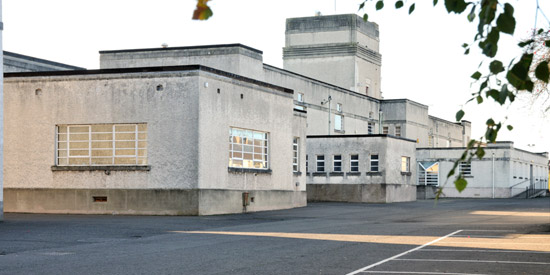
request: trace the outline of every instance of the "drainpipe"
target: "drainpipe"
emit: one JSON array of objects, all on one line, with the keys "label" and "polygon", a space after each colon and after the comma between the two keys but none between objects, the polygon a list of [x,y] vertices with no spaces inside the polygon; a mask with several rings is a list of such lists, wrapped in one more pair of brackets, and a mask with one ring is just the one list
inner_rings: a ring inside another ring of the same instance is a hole
[{"label": "drainpipe", "polygon": [[493,151],[492,156],[492,197],[494,200],[495,196],[495,155]]}]

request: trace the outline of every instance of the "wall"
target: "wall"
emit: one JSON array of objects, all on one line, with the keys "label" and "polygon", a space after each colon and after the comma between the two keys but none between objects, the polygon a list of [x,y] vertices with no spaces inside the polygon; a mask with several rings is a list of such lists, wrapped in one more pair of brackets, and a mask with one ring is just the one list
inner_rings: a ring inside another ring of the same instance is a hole
[{"label": "wall", "polygon": [[100,52],[100,69],[115,68],[145,67],[162,66],[193,65],[198,64],[239,75],[259,80],[263,80],[262,59],[262,52],[258,50],[239,44],[227,44],[223,45],[217,45],[163,48],[125,50],[105,51]]},{"label": "wall", "polygon": [[[3,148],[4,140],[4,109],[3,105],[4,100],[3,91],[3,70],[4,69],[0,68],[0,111],[1,109],[0,116],[0,221],[4,220],[3,219],[3,196],[4,168],[4,162],[3,164],[4,156],[4,152]],[[0,0],[0,57],[3,61],[3,52],[2,47],[3,43],[2,41],[3,37],[2,32],[3,32],[2,9],[2,1]]]},{"label": "wall", "polygon": [[48,71],[71,70],[84,70],[84,68],[69,65],[51,61],[42,59],[19,54],[6,51],[3,51],[3,68],[4,72],[27,72]]},{"label": "wall", "polygon": [[429,135],[433,136],[433,147],[465,147],[469,141],[470,134],[471,128],[469,122],[465,121],[461,123],[453,123],[449,121],[433,116],[429,116]]},{"label": "wall", "polygon": [[[410,187],[416,185],[415,141],[386,135],[357,135],[355,136],[308,136],[307,145],[309,171],[307,180],[308,186],[308,200],[324,200],[331,196],[335,196],[330,200],[343,201],[354,201],[361,197],[366,202],[388,202],[416,200],[416,188]],[[382,187],[366,187],[360,191],[368,195],[352,198],[348,196],[357,189],[348,185],[378,185]],[[317,172],[316,155],[325,155],[325,172]],[[359,156],[359,172],[351,172],[350,160],[352,154]],[[342,172],[334,171],[333,163],[334,155],[342,155]],[[379,171],[371,171],[371,157],[374,153],[379,157]],[[401,172],[401,157],[409,157],[410,171],[406,172]],[[324,185],[320,187],[315,185]]]},{"label": "wall", "polygon": [[[533,175],[532,182],[539,182],[542,186],[548,182],[548,155],[528,152],[514,148],[512,142],[499,142],[492,144],[485,148],[485,155],[481,160],[475,157],[472,159],[471,168],[471,175],[465,176],[468,183],[467,188],[460,193],[456,189],[453,184],[455,176],[447,179],[446,176],[453,166],[455,161],[460,157],[466,148],[421,148],[417,149],[416,157],[418,161],[431,161],[440,163],[439,169],[440,185],[443,189],[444,196],[449,197],[461,197],[476,198],[480,197],[489,198],[493,197],[498,198],[507,198],[519,194],[531,183],[529,167],[533,165],[537,172]],[[493,191],[493,182],[494,184],[494,194]]]}]

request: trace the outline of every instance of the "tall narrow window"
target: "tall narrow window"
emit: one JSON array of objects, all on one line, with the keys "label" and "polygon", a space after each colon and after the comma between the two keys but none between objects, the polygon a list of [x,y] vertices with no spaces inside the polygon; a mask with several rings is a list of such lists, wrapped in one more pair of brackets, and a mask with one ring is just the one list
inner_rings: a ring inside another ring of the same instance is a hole
[{"label": "tall narrow window", "polygon": [[336,172],[342,172],[342,156],[340,155],[334,155],[333,158],[333,171]]},{"label": "tall narrow window", "polygon": [[433,135],[429,135],[428,138],[428,147],[434,147],[434,139]]},{"label": "tall narrow window", "polygon": [[401,135],[401,126],[395,126],[395,136],[396,136],[400,137]]},{"label": "tall narrow window", "polygon": [[341,103],[337,103],[336,108],[337,112],[342,112],[342,104]]},{"label": "tall narrow window", "polygon": [[359,172],[359,156],[357,155],[350,155],[350,172]]},{"label": "tall narrow window", "polygon": [[334,130],[339,131],[343,131],[343,116],[341,115],[335,115],[334,124]]},{"label": "tall narrow window", "polygon": [[375,125],[374,122],[368,122],[368,134],[372,134],[374,133],[374,129]]},{"label": "tall narrow window", "polygon": [[376,154],[372,154],[370,157],[370,171],[373,172],[378,172],[379,170],[379,156]]},{"label": "tall narrow window", "polygon": [[410,172],[410,157],[406,157],[405,156],[401,157],[401,172]]},{"label": "tall narrow window", "polygon": [[317,155],[316,164],[316,171],[319,172],[325,172],[325,162],[324,155]]},{"label": "tall narrow window", "polygon": [[298,93],[297,96],[297,101],[303,103],[304,101],[304,94],[302,93]]},{"label": "tall narrow window", "polygon": [[306,153],[306,173],[309,172],[309,163],[308,156]]},{"label": "tall narrow window", "polygon": [[389,130],[389,127],[387,126],[383,126],[383,134],[388,134]]},{"label": "tall narrow window", "polygon": [[268,169],[268,133],[264,132],[235,128],[230,128],[229,160],[229,167],[247,168],[264,169]]},{"label": "tall narrow window", "polygon": [[147,124],[101,124],[79,125],[57,125],[57,165],[82,166],[121,165],[143,165],[147,164]]},{"label": "tall narrow window", "polygon": [[294,172],[298,172],[299,170],[299,138],[295,137],[293,139],[293,170]]},{"label": "tall narrow window", "polygon": [[462,175],[467,176],[471,176],[471,163],[469,162],[460,162],[459,165],[459,170]]}]

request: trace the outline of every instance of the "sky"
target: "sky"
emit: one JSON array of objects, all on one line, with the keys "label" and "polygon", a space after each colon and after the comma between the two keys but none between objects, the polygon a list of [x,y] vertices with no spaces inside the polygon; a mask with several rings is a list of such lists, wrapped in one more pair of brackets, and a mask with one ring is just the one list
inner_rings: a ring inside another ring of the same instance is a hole
[{"label": "sky", "polygon": [[[207,21],[190,20],[197,1],[187,0],[3,0],[2,17],[4,23],[3,40],[4,50],[91,69],[99,68],[99,50],[110,50],[159,47],[166,42],[170,47],[215,44],[240,43],[263,51],[264,63],[282,68],[282,51],[285,41],[285,18],[312,16],[319,12],[324,15],[368,12],[370,20],[379,24],[382,61],[382,90],[384,98],[407,98],[428,105],[430,114],[453,122],[456,112],[462,107],[466,112],[464,119],[472,121],[472,138],[482,137],[485,130],[485,121],[490,117],[515,126],[512,131],[502,129],[498,139],[512,141],[517,148],[538,152],[550,152],[550,113],[544,115],[540,110],[546,105],[528,94],[521,96],[510,106],[497,106],[493,104],[464,104],[476,90],[469,75],[478,70],[482,56],[476,51],[465,57],[461,44],[473,42],[477,25],[468,22],[464,15],[450,15],[446,13],[442,1],[434,8],[430,0],[404,1],[410,3],[416,2],[415,12],[411,15],[406,14],[409,7],[396,11],[393,7],[395,1],[386,0],[386,7],[381,11],[375,11],[372,0],[366,11],[358,11],[359,0],[213,0],[210,5],[215,15]],[[500,46],[498,56],[506,65],[511,58],[522,55],[516,43],[528,36],[535,24],[536,0],[510,0],[514,6],[517,23],[515,36],[501,35],[501,40],[509,46]],[[536,27],[550,28],[548,21],[539,14]],[[540,1],[541,9],[550,17],[550,1]]]}]

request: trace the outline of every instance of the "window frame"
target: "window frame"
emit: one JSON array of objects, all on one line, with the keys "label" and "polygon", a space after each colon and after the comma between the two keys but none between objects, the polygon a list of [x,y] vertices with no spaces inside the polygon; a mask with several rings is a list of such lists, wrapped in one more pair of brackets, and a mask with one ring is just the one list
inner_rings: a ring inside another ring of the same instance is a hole
[{"label": "window frame", "polygon": [[401,137],[401,127],[400,125],[396,125],[395,128],[395,136],[400,137]]},{"label": "window frame", "polygon": [[[359,172],[359,155],[357,154],[351,154],[350,157],[350,172],[354,172]],[[356,168],[356,170],[354,171],[354,168]]]},{"label": "window frame", "polygon": [[[340,114],[335,114],[334,117],[334,130],[337,131],[344,131],[344,116]],[[337,116],[339,119],[339,124],[337,124]],[[341,127],[337,128],[337,126],[338,125]]]},{"label": "window frame", "polygon": [[[252,169],[261,170],[269,170],[270,166],[269,157],[270,159],[270,134],[267,132],[257,130],[247,129],[236,127],[229,127],[229,149],[228,168],[235,168]],[[256,163],[264,163],[263,167],[256,167]],[[239,131],[244,134],[241,136],[234,135],[234,133],[239,133]],[[250,151],[245,151],[245,147],[252,147]],[[256,159],[254,155],[260,155],[262,159]],[[239,139],[243,141],[240,143],[235,143],[234,141]],[[257,148],[261,149],[261,153],[255,152]],[[252,155],[252,158],[245,158],[245,155]],[[257,140],[261,141],[259,145],[254,144]],[[258,133],[258,137],[263,134],[263,138],[256,138]],[[241,165],[234,164],[241,160]],[[247,144],[251,136],[251,144]],[[240,145],[241,149],[239,151],[238,149]],[[241,157],[237,157],[240,153]],[[248,165],[252,162],[252,166]],[[244,166],[246,162],[247,166]]]},{"label": "window frame", "polygon": [[382,126],[382,134],[389,134],[389,126]]},{"label": "window frame", "polygon": [[[325,155],[316,155],[316,172],[326,172],[325,157]],[[318,165],[321,163],[323,165]],[[320,169],[322,166],[322,170]],[[320,159],[321,158],[323,159]]]},{"label": "window frame", "polygon": [[459,162],[459,173],[463,175],[464,176],[472,176],[472,171],[471,162],[470,162],[463,161]]},{"label": "window frame", "polygon": [[368,122],[367,129],[367,133],[370,135],[374,134],[375,124],[374,122]]},{"label": "window frame", "polygon": [[[333,155],[333,172],[343,172],[343,168],[342,164],[343,164],[342,160],[342,155]],[[338,157],[339,159],[336,158]],[[336,168],[338,167],[338,169]],[[338,163],[338,166],[337,165]]]},{"label": "window frame", "polygon": [[[380,159],[378,154],[371,154],[370,157],[370,172],[380,172],[380,168],[379,163]],[[372,158],[375,157],[377,158]]]},{"label": "window frame", "polygon": [[293,137],[293,162],[292,160],[293,166],[293,172],[299,172],[300,170],[299,160],[300,156],[299,147],[299,137]]},{"label": "window frame", "polygon": [[410,157],[404,156],[402,156],[401,159],[401,172],[405,172],[406,173],[410,172]]}]

